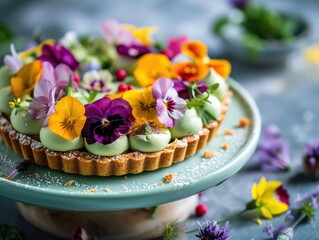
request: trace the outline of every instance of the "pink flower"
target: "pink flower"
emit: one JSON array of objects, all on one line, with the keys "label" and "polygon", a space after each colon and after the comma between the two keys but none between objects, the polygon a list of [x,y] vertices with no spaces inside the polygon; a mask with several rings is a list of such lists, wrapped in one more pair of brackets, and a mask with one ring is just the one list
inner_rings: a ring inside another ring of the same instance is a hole
[{"label": "pink flower", "polygon": [[169,79],[164,78],[160,78],[153,84],[152,91],[153,97],[155,98],[156,102],[157,117],[160,122],[167,127],[172,128],[176,123],[180,119],[184,116],[186,109],[186,101],[178,96],[178,94],[174,87],[173,81]]},{"label": "pink flower", "polygon": [[4,62],[7,67],[15,73],[19,71],[22,66],[24,65],[22,61],[19,57],[16,51],[14,44],[11,44],[10,47],[11,51],[11,55],[6,55],[4,58]]},{"label": "pink flower", "polygon": [[172,59],[181,52],[181,50],[182,44],[188,40],[187,36],[184,35],[179,37],[174,38],[170,38],[169,37],[167,47],[161,52],[166,55],[170,60]]},{"label": "pink flower", "polygon": [[100,26],[100,31],[103,37],[107,43],[117,45],[121,44],[129,46],[134,44],[138,44],[137,40],[133,37],[132,33],[122,27],[120,23],[114,20],[109,20],[105,22]]}]

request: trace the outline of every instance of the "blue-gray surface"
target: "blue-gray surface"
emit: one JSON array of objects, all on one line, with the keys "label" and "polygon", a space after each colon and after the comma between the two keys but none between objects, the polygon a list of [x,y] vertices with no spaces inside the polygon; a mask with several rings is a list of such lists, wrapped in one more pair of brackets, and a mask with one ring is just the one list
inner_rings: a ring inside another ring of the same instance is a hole
[{"label": "blue-gray surface", "polygon": [[[283,135],[291,145],[292,171],[285,173],[262,173],[259,169],[255,157],[237,174],[219,186],[206,191],[200,200],[209,206],[208,214],[202,219],[192,218],[185,223],[190,228],[197,226],[197,221],[221,219],[241,209],[250,198],[250,186],[264,175],[269,179],[275,179],[283,181],[287,187],[293,200],[300,193],[304,193],[314,190],[319,182],[304,176],[301,161],[304,150],[304,144],[312,141],[319,136],[318,124],[319,120],[319,68],[306,63],[298,51],[288,58],[287,63],[279,66],[260,67],[245,65],[234,60],[232,77],[238,80],[254,97],[260,109],[264,124],[275,123],[281,128]],[[157,25],[163,37],[186,33],[193,39],[200,39],[208,43],[211,51],[216,54],[221,54],[220,43],[209,32],[211,22],[218,16],[227,11],[229,7],[225,1],[196,1],[188,0],[170,1],[166,0],[146,1],[101,1],[19,1],[1,0],[0,5],[0,18],[12,26],[17,34],[30,35],[35,27],[41,27],[46,36],[61,37],[64,32],[71,29],[84,33],[91,32],[102,21],[109,18],[115,18],[122,22],[128,22],[138,25]],[[56,240],[56,238],[39,230],[28,223],[18,214],[13,201],[0,197],[0,222],[15,226],[25,235],[26,239],[41,239]],[[281,8],[288,8],[303,13],[310,22],[313,30],[309,42],[319,41],[318,16],[319,2],[315,0],[309,0],[279,1],[273,0],[266,3],[270,5]],[[262,227],[257,225],[248,217],[243,217],[231,223],[232,239],[236,240],[267,239],[261,231]],[[318,219],[312,224],[304,224],[297,228],[294,239],[319,240]],[[279,222],[284,217],[278,217],[273,222]],[[194,239],[194,236],[189,236],[184,239]]]}]

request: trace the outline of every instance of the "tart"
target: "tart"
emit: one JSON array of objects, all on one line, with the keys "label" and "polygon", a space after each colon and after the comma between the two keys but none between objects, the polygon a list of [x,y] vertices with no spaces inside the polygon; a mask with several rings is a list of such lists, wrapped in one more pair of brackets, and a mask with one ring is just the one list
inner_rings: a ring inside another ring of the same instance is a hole
[{"label": "tart", "polygon": [[[206,146],[207,142],[212,140],[219,128],[227,112],[232,94],[228,89],[227,78],[230,72],[230,64],[224,60],[208,59],[206,46],[201,42],[188,40],[184,37],[169,39],[166,49],[155,49],[155,44],[149,35],[153,28],[138,29],[132,26],[122,25],[113,20],[105,22],[101,27],[102,38],[93,37],[71,38],[69,32],[58,44],[48,40],[34,48],[17,54],[13,46],[11,55],[5,56],[5,64],[0,71],[0,133],[7,145],[27,160],[33,161],[39,165],[74,174],[105,176],[133,174],[159,169],[184,160]],[[146,35],[141,36],[142,30]]]}]

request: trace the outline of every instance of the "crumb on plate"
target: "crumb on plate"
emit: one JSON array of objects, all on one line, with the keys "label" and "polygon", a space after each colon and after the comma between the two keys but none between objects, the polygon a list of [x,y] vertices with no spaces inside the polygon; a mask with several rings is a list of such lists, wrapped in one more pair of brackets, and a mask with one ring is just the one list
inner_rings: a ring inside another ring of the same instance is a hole
[{"label": "crumb on plate", "polygon": [[167,173],[164,177],[165,182],[168,183],[172,182],[174,177],[174,174],[170,173],[168,175]]},{"label": "crumb on plate", "polygon": [[203,155],[204,158],[210,158],[214,157],[214,152],[213,152],[206,150]]},{"label": "crumb on plate", "polygon": [[239,121],[239,127],[242,128],[246,127],[251,125],[251,120],[247,118],[240,118]]},{"label": "crumb on plate", "polygon": [[221,149],[228,150],[230,147],[228,143],[223,143],[224,144],[220,147],[223,148]]},{"label": "crumb on plate", "polygon": [[111,189],[107,187],[104,189],[104,192],[111,192]]},{"label": "crumb on plate", "polygon": [[234,134],[234,132],[233,131],[229,129],[225,129],[224,131],[225,135],[233,136]]},{"label": "crumb on plate", "polygon": [[75,180],[71,180],[67,182],[63,185],[67,187],[69,186],[72,186],[74,184]]},{"label": "crumb on plate", "polygon": [[89,190],[85,190],[84,193],[89,194],[90,193],[94,193],[98,192],[98,189],[87,189]]}]

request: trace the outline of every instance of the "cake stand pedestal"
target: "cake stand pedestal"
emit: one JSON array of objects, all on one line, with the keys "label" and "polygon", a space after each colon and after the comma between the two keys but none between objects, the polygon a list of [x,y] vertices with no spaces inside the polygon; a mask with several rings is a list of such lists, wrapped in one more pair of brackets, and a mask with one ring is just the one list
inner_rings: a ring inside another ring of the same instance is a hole
[{"label": "cake stand pedestal", "polygon": [[37,227],[58,237],[70,239],[70,235],[76,227],[83,227],[87,232],[89,236],[101,237],[106,240],[113,239],[139,240],[146,239],[151,239],[160,236],[163,225],[165,222],[177,220],[182,222],[189,218],[193,213],[198,201],[198,196],[197,195],[181,200],[166,204],[159,205],[156,216],[152,217],[153,212],[144,208],[133,209],[129,210],[113,211],[83,212],[76,211],[54,210],[26,204],[20,203],[16,204],[18,210],[25,219]]},{"label": "cake stand pedestal", "polygon": [[[191,214],[197,204],[197,193],[220,184],[241,169],[252,155],[257,147],[261,129],[261,120],[259,111],[254,101],[242,86],[235,81],[229,80],[231,90],[234,94],[232,98],[230,107],[219,132],[205,147],[194,155],[177,164],[151,172],[144,172],[140,174],[115,177],[88,177],[69,174],[34,165],[26,172],[15,177],[13,181],[2,178],[9,174],[17,163],[24,161],[22,157],[16,154],[1,142],[0,147],[0,195],[7,197],[22,203],[17,204],[19,210],[26,219],[43,230],[62,237],[68,237],[75,226],[84,227],[91,236],[107,236],[113,239],[145,239],[158,236],[163,222],[170,220],[186,220]],[[144,210],[146,208],[160,205],[158,217],[154,219],[151,218],[152,212]],[[252,124],[244,128],[238,127],[240,118],[249,118]],[[162,179],[168,174],[172,174],[173,178],[171,182],[167,183]],[[213,152],[214,156],[210,158],[203,158],[205,151]],[[226,129],[234,131],[232,136],[223,134]],[[227,142],[228,149],[221,148]],[[72,181],[71,185],[65,183]]]}]

